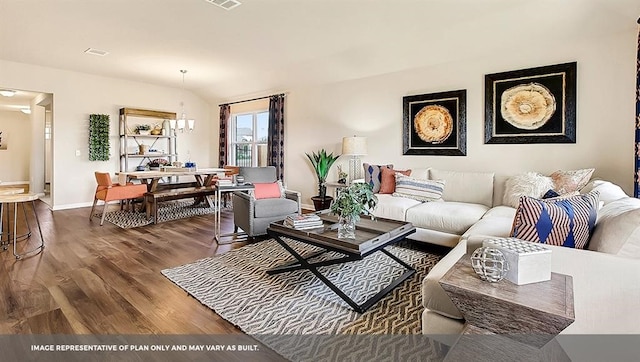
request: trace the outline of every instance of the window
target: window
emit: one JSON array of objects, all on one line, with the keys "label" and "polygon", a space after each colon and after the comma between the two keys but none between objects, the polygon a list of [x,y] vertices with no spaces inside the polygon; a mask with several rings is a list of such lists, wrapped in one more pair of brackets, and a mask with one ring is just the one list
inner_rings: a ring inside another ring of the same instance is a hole
[{"label": "window", "polygon": [[229,149],[229,156],[228,164],[245,167],[267,166],[267,148],[269,117],[269,112],[265,110],[247,113],[233,114],[231,118],[231,131]]}]

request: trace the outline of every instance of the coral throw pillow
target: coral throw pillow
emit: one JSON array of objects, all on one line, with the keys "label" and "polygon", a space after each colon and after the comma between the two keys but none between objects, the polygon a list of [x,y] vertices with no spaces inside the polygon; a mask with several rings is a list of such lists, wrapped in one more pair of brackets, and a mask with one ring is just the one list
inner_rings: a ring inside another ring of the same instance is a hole
[{"label": "coral throw pillow", "polygon": [[278,182],[271,183],[254,183],[254,195],[255,199],[278,198],[282,197],[281,189]]},{"label": "coral throw pillow", "polygon": [[371,186],[374,193],[378,193],[380,189],[381,180],[382,176],[381,169],[384,168],[392,169],[394,164],[382,165],[376,165],[365,163],[363,165],[365,175],[364,179],[366,184],[367,183]]},{"label": "coral throw pillow", "polygon": [[381,182],[380,187],[379,194],[391,194],[395,191],[396,187],[396,183],[395,174],[396,172],[406,176],[411,176],[411,170],[396,170],[385,168],[381,168]]}]

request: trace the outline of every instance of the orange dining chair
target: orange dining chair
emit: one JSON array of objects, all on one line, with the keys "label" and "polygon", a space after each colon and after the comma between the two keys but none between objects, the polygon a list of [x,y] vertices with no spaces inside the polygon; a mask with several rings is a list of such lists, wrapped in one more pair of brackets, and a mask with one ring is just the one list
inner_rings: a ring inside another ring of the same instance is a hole
[{"label": "orange dining chair", "polygon": [[104,203],[100,225],[103,225],[106,213],[107,204],[111,201],[127,201],[138,198],[142,198],[147,191],[147,186],[143,184],[135,184],[131,183],[121,184],[118,183],[114,184],[109,173],[95,172],[95,176],[97,184],[94,200],[90,216],[90,220],[92,220],[94,210],[98,200],[102,200]]},{"label": "orange dining chair", "polygon": [[225,172],[225,176],[227,176],[227,177],[235,175],[239,173],[240,167],[238,166],[230,165],[226,165],[224,166]]}]

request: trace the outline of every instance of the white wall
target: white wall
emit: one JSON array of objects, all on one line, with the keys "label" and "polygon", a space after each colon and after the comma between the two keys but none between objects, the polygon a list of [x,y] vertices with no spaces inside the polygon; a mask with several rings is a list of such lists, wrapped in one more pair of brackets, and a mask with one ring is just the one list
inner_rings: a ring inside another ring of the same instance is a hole
[{"label": "white wall", "polygon": [[[310,205],[310,197],[317,193],[316,177],[304,153],[324,148],[340,155],[342,137],[353,135],[368,137],[368,155],[363,157],[364,162],[385,164],[392,163],[398,168],[429,167],[452,170],[491,171],[504,176],[526,171],[550,173],[556,170],[596,167],[595,176],[608,179],[621,185],[628,194],[632,193],[633,175],[636,40],[637,30],[633,27],[625,33],[570,43],[555,43],[548,39],[527,39],[527,43],[483,58],[465,59],[455,62],[341,83],[291,90],[286,101],[286,177],[289,188],[303,192],[303,203]],[[487,74],[562,63],[577,60],[577,144],[545,144],[491,145],[484,144],[484,76]],[[402,156],[402,96],[467,89],[467,156]],[[348,169],[348,160],[340,158],[338,162]],[[335,180],[336,166],[332,170],[328,180]]]},{"label": "white wall", "polygon": [[31,139],[29,135],[31,134],[31,123],[30,116],[18,111],[0,111],[0,129],[3,133],[3,143],[7,143],[7,150],[0,150],[0,180],[4,183],[29,183],[29,164],[31,152]]},{"label": "white wall", "polygon": [[35,193],[43,195],[44,191],[45,165],[45,142],[44,137],[45,115],[45,108],[36,104],[42,99],[35,98],[30,105],[31,112],[30,117],[30,122],[32,126],[30,131],[31,143],[31,156],[29,172],[29,191]]},{"label": "white wall", "polygon": [[[190,149],[192,160],[203,166],[210,164],[212,152],[210,140],[212,136],[210,106],[200,98],[186,91],[183,97],[180,88],[161,87],[153,85],[62,70],[0,60],[0,84],[4,87],[42,92],[53,93],[53,180],[52,201],[54,209],[84,206],[91,205],[95,188],[94,171],[107,171],[113,174],[119,170],[118,144],[118,110],[123,107],[130,107],[179,112],[181,98],[183,98],[188,117],[196,119],[196,132],[179,134],[177,144],[181,162],[186,155],[186,151]],[[88,118],[91,113],[109,114],[111,119],[111,161],[93,162],[88,160]],[[76,150],[80,150],[81,155],[76,157]],[[43,152],[36,157],[45,157]]]},{"label": "white wall", "polygon": [[[373,163],[394,163],[398,168],[434,167],[443,169],[493,171],[502,176],[530,170],[549,173],[557,169],[596,167],[596,176],[608,179],[621,185],[628,193],[632,192],[636,43],[637,29],[631,26],[627,32],[570,43],[532,37],[528,42],[538,46],[519,44],[486,57],[464,59],[454,62],[345,82],[289,90],[286,102],[286,182],[289,188],[302,191],[304,204],[309,204],[317,189],[315,176],[304,154],[322,148],[339,154],[342,137],[355,134],[369,137],[369,153],[362,161]],[[152,85],[0,60],[0,84],[4,87],[54,93],[53,148],[54,208],[85,206],[91,202],[95,185],[92,173],[97,170],[115,172],[119,169],[117,128],[118,108],[133,107],[179,112],[180,89]],[[577,144],[484,145],[484,74],[562,63],[571,61],[578,62],[577,117]],[[467,156],[402,156],[402,96],[467,89]],[[193,160],[199,165],[216,165],[218,150],[218,102],[208,103],[186,91],[184,98],[188,115],[196,119],[196,132],[179,134],[178,149],[182,161],[189,149]],[[88,117],[92,113],[111,114],[112,160],[105,162],[89,162],[87,157]],[[334,166],[329,180],[336,179]],[[81,157],[74,156],[76,149],[81,151]],[[347,167],[347,160],[340,160]]]}]

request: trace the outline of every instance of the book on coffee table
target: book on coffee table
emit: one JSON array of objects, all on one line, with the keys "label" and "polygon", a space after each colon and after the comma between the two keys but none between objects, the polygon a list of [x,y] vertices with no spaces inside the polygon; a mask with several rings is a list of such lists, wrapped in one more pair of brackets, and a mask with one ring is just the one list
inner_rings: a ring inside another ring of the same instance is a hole
[{"label": "book on coffee table", "polygon": [[301,230],[311,229],[321,227],[323,226],[323,222],[319,216],[315,214],[309,214],[305,215],[290,215],[286,217],[283,223],[286,226]]}]

